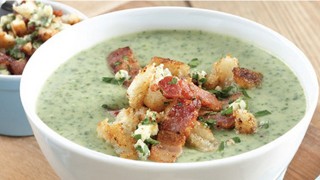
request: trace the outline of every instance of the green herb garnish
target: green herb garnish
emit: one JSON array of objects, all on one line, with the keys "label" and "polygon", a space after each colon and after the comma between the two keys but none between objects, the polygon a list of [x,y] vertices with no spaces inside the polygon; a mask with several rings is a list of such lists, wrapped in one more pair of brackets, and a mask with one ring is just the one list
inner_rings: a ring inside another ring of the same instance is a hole
[{"label": "green herb garnish", "polygon": [[225,146],[225,142],[223,141],[222,141],[219,146],[218,149],[218,151],[223,151]]},{"label": "green herb garnish", "polygon": [[231,86],[229,86],[221,90],[210,90],[208,91],[214,94],[215,94],[216,97],[221,100],[222,99],[228,98],[230,95],[230,91],[235,87]]},{"label": "green herb garnish", "polygon": [[142,135],[140,134],[135,134],[133,135],[134,139],[138,140],[142,138]]},{"label": "green herb garnish", "polygon": [[144,141],[148,144],[155,145],[160,143],[160,142],[151,138],[149,138]]},{"label": "green herb garnish", "polygon": [[194,58],[187,64],[192,68],[193,68],[197,67],[200,63],[199,59],[198,58]]},{"label": "green herb garnish", "polygon": [[229,107],[221,111],[221,115],[229,115],[233,113],[233,108],[234,107],[230,106]]},{"label": "green herb garnish", "polygon": [[260,117],[265,116],[270,114],[272,113],[267,110],[262,110],[264,111],[259,111],[255,113],[254,114],[255,117]]},{"label": "green herb garnish", "polygon": [[236,143],[240,143],[241,141],[242,140],[238,137],[233,137],[232,140]]},{"label": "green herb garnish", "polygon": [[251,99],[251,98],[248,94],[246,90],[242,88],[240,88],[240,91],[244,96],[245,97],[249,99]]},{"label": "green herb garnish", "polygon": [[125,80],[125,78],[122,78],[118,80],[113,77],[104,77],[103,76],[102,81],[110,84],[121,85],[122,85]]},{"label": "green herb garnish", "polygon": [[177,78],[173,77],[171,81],[167,83],[171,85],[173,84],[177,84],[178,81]]}]

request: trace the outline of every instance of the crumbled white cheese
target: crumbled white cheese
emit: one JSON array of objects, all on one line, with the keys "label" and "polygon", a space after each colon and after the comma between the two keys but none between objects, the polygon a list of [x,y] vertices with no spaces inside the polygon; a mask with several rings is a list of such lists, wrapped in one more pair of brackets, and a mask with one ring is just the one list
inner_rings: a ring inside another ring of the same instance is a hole
[{"label": "crumbled white cheese", "polygon": [[233,111],[239,110],[237,109],[245,110],[247,106],[245,101],[243,99],[239,98],[228,106],[231,107],[232,105]]},{"label": "crumbled white cheese", "polygon": [[[134,146],[136,149],[139,155],[139,158],[142,159],[147,159],[147,158],[150,154],[150,152],[147,145],[146,146],[145,141],[151,138],[151,136],[153,136],[157,135],[159,130],[158,125],[156,122],[156,120],[157,112],[153,111],[152,112],[149,108],[146,113],[145,118],[143,121],[138,124],[138,128],[134,131],[133,136],[136,137],[140,137]],[[137,148],[140,146],[140,147],[138,150]]]},{"label": "crumbled white cheese", "polygon": [[128,75],[128,71],[124,70],[119,70],[115,75],[115,79],[118,80],[129,80],[130,78],[129,73]]},{"label": "crumbled white cheese", "polygon": [[158,131],[158,127],[157,123],[153,123],[145,125],[142,125],[141,122],[138,126],[138,128],[134,131],[134,135],[141,135],[141,140],[145,141],[145,140],[150,138],[152,136],[157,135]]},{"label": "crumbled white cheese", "polygon": [[164,66],[165,65],[161,64],[157,66],[156,67],[154,78],[154,83],[158,83],[160,81],[165,77],[168,76],[172,76],[172,75],[169,69],[168,68],[164,68]]},{"label": "crumbled white cheese", "polygon": [[20,14],[24,17],[28,19],[30,19],[32,15],[33,15],[37,8],[36,4],[34,2],[30,1],[26,1],[26,2],[21,4],[17,6],[14,5],[13,8],[13,10],[19,14]]},{"label": "crumbled white cheese", "polygon": [[146,111],[146,118],[152,118],[150,120],[155,122],[156,121],[156,117],[158,113],[155,111],[153,111],[149,109]]},{"label": "crumbled white cheese", "polygon": [[134,146],[137,151],[138,155],[141,160],[147,160],[147,159],[150,155],[150,151],[147,145],[147,144],[144,143],[143,140],[139,139],[135,145]]},{"label": "crumbled white cheese", "polygon": [[0,29],[5,28],[9,28],[5,26],[8,25],[15,19],[15,18],[13,14],[7,14],[9,15],[1,16],[0,21]]}]

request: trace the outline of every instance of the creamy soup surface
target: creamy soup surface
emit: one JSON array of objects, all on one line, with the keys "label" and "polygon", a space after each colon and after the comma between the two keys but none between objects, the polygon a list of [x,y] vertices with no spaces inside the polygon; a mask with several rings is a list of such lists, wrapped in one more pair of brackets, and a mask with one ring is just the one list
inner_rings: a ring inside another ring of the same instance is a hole
[{"label": "creamy soup surface", "polygon": [[121,47],[130,46],[141,65],[146,65],[153,56],[164,57],[188,63],[191,59],[198,58],[202,63],[192,70],[203,70],[210,73],[211,64],[228,54],[238,58],[241,67],[245,67],[262,73],[264,76],[261,88],[246,91],[251,98],[247,100],[249,109],[252,113],[267,109],[272,114],[257,118],[261,122],[269,122],[269,128],[259,128],[256,134],[248,135],[236,134],[234,130],[214,130],[214,136],[222,142],[234,137],[239,137],[241,142],[226,147],[222,150],[213,152],[202,152],[185,147],[182,155],[178,158],[178,162],[191,162],[218,159],[235,155],[249,151],[266,144],[282,135],[294,126],[305,114],[306,102],[303,91],[296,77],[287,66],[275,57],[252,45],[241,41],[232,37],[195,30],[160,30],[142,32],[109,39],[77,54],[56,70],[47,81],[38,99],[37,112],[40,118],[52,129],[69,140],[93,150],[116,156],[113,148],[97,137],[96,129],[97,123],[109,116],[107,112],[101,105],[106,103],[109,107],[118,108],[127,107],[126,91],[123,87],[103,82],[102,77],[112,77],[113,75],[106,63],[106,58],[109,53]]}]

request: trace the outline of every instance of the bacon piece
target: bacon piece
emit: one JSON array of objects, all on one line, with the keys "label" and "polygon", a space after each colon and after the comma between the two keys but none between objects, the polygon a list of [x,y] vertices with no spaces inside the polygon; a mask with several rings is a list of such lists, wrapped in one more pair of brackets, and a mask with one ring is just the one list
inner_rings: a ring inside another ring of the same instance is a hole
[{"label": "bacon piece", "polygon": [[17,75],[21,75],[25,66],[27,62],[27,60],[23,59],[19,60],[15,60],[15,59],[5,54],[0,52],[0,66],[7,69],[10,73],[10,74]]},{"label": "bacon piece", "polygon": [[116,73],[120,70],[126,70],[130,76],[132,78],[129,80],[124,82],[124,84],[127,88],[129,86],[134,78],[139,72],[139,71],[141,68],[137,60],[134,58],[132,50],[131,51],[130,47],[123,47],[125,48],[120,48],[110,53],[108,57],[107,58],[108,65],[112,68],[113,72]]},{"label": "bacon piece", "polygon": [[205,115],[201,117],[203,117],[203,121],[207,121],[212,119],[216,121],[216,123],[215,127],[219,129],[233,129],[235,126],[235,117],[232,115],[229,116],[221,115],[221,113],[211,114],[212,113],[208,113]]},{"label": "bacon piece", "polygon": [[14,60],[14,59],[10,57],[5,54],[0,52],[0,67],[7,69],[10,64],[10,62]]},{"label": "bacon piece", "polygon": [[162,162],[175,162],[182,152],[182,147],[184,146],[186,139],[190,134],[190,132],[194,126],[195,123],[198,116],[198,112],[201,106],[200,101],[196,99],[192,100],[182,99],[177,99],[170,104],[170,105],[166,107],[164,120],[161,123],[160,121],[159,132],[157,136],[157,140],[161,143],[152,146],[150,155],[149,159],[153,161]]},{"label": "bacon piece", "polygon": [[151,147],[149,159],[150,160],[158,162],[163,162],[170,163],[175,162],[177,158],[181,155],[183,146],[184,146],[186,139],[187,138],[183,135],[175,132],[163,130],[160,130],[157,136],[157,141],[161,142],[160,143]]},{"label": "bacon piece", "polygon": [[157,66],[161,64],[165,65],[164,66],[164,68],[168,68],[172,75],[179,77],[188,77],[190,72],[190,67],[186,64],[182,62],[176,60],[172,60],[168,58],[156,57],[154,57],[151,59],[151,63],[155,63],[156,65]]},{"label": "bacon piece", "polygon": [[169,99],[182,98],[188,99],[192,99],[194,96],[193,92],[191,91],[187,82],[176,77],[170,76],[166,76],[168,77],[163,78],[158,84],[163,96]]},{"label": "bacon piece", "polygon": [[[218,111],[222,109],[222,103],[212,94],[211,93],[200,88],[191,82],[190,83],[183,79],[178,79],[175,77],[171,76],[167,76],[158,83],[160,89],[164,97],[171,99],[179,98],[190,99],[196,98],[200,100],[202,105],[203,106],[211,109],[215,111]],[[176,80],[173,79],[176,78]]]},{"label": "bacon piece", "polygon": [[240,87],[248,89],[251,88],[259,86],[261,84],[263,76],[261,73],[257,72],[244,68],[235,67],[232,71],[233,72],[233,76],[234,80]]},{"label": "bacon piece", "polygon": [[9,66],[8,69],[9,70],[11,74],[16,75],[21,75],[23,71],[25,66],[26,66],[27,62],[27,60],[23,59],[19,60],[17,60],[11,61]]},{"label": "bacon piece", "polygon": [[222,103],[217,99],[215,95],[211,94],[211,93],[200,88],[194,84],[192,83],[190,83],[189,86],[194,93],[197,98],[201,101],[202,106],[209,108],[215,111],[220,111],[222,108]]},{"label": "bacon piece", "polygon": [[198,112],[201,106],[201,105],[200,101],[196,99],[192,100],[182,99],[178,99],[172,102],[173,105],[169,105],[166,109],[165,111],[166,113],[163,121],[160,125],[160,129],[179,133],[188,136],[190,132],[190,129],[192,129],[195,122],[198,116]]}]

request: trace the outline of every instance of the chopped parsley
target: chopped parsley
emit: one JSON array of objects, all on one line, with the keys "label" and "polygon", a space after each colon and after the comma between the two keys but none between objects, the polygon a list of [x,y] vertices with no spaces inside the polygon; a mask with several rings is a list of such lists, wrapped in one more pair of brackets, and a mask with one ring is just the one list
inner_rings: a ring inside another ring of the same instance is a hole
[{"label": "chopped parsley", "polygon": [[271,112],[267,110],[261,110],[263,111],[259,111],[255,113],[254,114],[255,117],[260,117],[265,116],[271,114]]},{"label": "chopped parsley", "polygon": [[231,115],[233,112],[233,108],[234,107],[230,106],[229,107],[221,111],[221,115],[225,116],[226,115]]},{"label": "chopped parsley", "polygon": [[229,86],[221,90],[210,90],[208,91],[214,94],[215,94],[216,97],[221,100],[222,99],[228,98],[230,95],[231,89],[232,91],[234,87],[233,86]]},{"label": "chopped parsley", "polygon": [[223,151],[225,147],[225,143],[226,142],[222,141],[219,146],[218,149],[218,151]]},{"label": "chopped parsley", "polygon": [[242,140],[238,137],[233,137],[232,140],[236,143],[240,143],[241,141]]},{"label": "chopped parsley", "polygon": [[171,81],[167,83],[170,84],[168,85],[177,84],[178,80],[177,78],[173,77]]},{"label": "chopped parsley", "polygon": [[193,68],[197,67],[200,63],[199,59],[198,58],[194,58],[187,64],[192,68]]},{"label": "chopped parsley", "polygon": [[158,143],[160,142],[151,138],[149,138],[145,140],[145,143],[152,145],[160,144]]},{"label": "chopped parsley", "polygon": [[121,85],[122,85],[125,80],[125,78],[122,78],[118,80],[113,77],[104,77],[103,76],[102,81],[110,84]]}]

